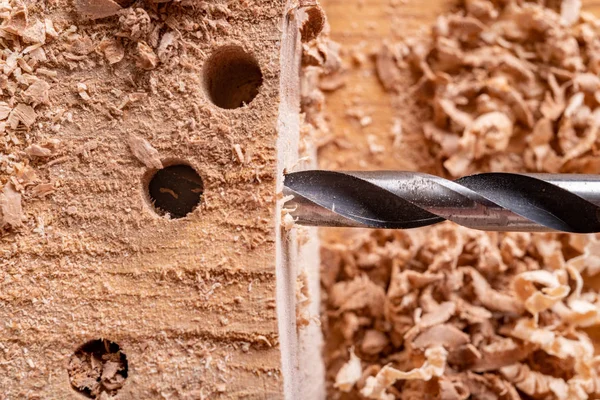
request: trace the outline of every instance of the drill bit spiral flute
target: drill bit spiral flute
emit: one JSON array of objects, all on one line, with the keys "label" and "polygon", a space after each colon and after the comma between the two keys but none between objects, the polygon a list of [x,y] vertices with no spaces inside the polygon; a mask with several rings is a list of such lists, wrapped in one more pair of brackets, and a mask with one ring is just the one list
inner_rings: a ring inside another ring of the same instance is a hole
[{"label": "drill bit spiral flute", "polygon": [[454,181],[423,173],[386,171],[368,172],[339,172],[314,170],[286,174],[284,194],[292,198],[286,204],[296,222],[302,225],[404,229],[420,227],[448,220],[469,228],[490,231],[561,231],[575,233],[587,233],[600,232],[600,175],[489,173],[467,176]]}]

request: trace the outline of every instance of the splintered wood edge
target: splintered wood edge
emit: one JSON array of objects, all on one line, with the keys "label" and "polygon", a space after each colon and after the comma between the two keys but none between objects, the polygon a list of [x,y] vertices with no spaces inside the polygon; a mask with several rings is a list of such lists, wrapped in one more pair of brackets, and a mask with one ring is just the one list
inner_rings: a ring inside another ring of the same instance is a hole
[{"label": "splintered wood edge", "polygon": [[[282,372],[284,384],[284,398],[288,400],[306,398],[317,400],[325,398],[324,367],[321,354],[323,341],[322,334],[318,321],[311,321],[309,325],[299,329],[297,323],[297,280],[302,273],[305,277],[310,294],[309,304],[303,308],[311,315],[319,316],[319,269],[320,261],[318,236],[315,228],[309,228],[301,234],[308,240],[300,240],[298,229],[286,230],[281,227],[281,200],[275,213],[276,223],[276,290],[277,310]],[[277,194],[282,192],[284,171],[295,166],[299,158],[298,150],[300,139],[300,83],[301,55],[302,49],[300,31],[300,20],[293,0],[289,0],[283,17],[280,62],[280,100],[278,121],[277,158]],[[313,164],[317,158],[311,157]]]}]

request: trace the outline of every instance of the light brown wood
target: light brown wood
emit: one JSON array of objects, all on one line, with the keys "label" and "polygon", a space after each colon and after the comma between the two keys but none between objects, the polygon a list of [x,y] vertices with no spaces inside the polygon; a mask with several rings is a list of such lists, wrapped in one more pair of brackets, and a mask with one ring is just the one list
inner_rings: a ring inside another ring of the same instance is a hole
[{"label": "light brown wood", "polygon": [[[23,225],[3,232],[0,241],[0,399],[82,399],[70,385],[67,365],[74,351],[89,340],[106,338],[117,343],[127,357],[129,370],[125,385],[117,392],[118,399],[274,399],[283,397],[275,292],[276,172],[276,146],[281,84],[280,52],[286,1],[206,2],[204,8],[193,5],[136,3],[142,10],[87,22],[76,12],[71,1],[58,0],[45,2],[27,1],[28,21],[52,19],[61,35],[42,46],[50,61],[31,73],[50,84],[50,104],[36,106],[37,120],[29,129],[7,130],[15,140],[8,152],[31,166],[38,178],[22,188]],[[184,218],[171,220],[156,214],[148,200],[144,183],[152,173],[133,153],[129,143],[131,134],[152,146],[164,164],[184,162],[197,170],[205,183],[201,206]],[[215,51],[233,45],[261,68],[263,80],[258,96],[247,106],[230,111],[215,106],[205,90],[204,64]],[[124,59],[109,66],[101,42],[123,35]],[[150,15],[151,28],[158,27],[158,40],[154,45],[143,35],[134,39],[134,29],[145,29],[140,15]],[[23,149],[32,144],[46,146],[51,142],[56,147],[49,158],[26,157]],[[42,183],[53,184],[54,192],[43,198],[34,197],[33,186]],[[0,188],[6,187],[16,175],[4,169],[0,176]],[[1,101],[20,102],[20,87],[14,96],[5,90]]]}]

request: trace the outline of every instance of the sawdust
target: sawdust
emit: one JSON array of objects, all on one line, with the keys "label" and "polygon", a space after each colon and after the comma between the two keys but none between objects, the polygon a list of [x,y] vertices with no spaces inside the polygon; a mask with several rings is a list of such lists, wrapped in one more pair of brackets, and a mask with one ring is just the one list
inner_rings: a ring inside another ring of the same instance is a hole
[{"label": "sawdust", "polygon": [[[280,40],[285,1],[147,1],[73,0],[34,1],[0,0],[0,246],[0,318],[3,322],[0,344],[0,397],[58,399],[77,395],[66,378],[68,361],[82,374],[110,385],[121,373],[109,364],[90,371],[88,360],[71,354],[90,339],[109,337],[126,353],[130,366],[126,383],[117,392],[120,399],[185,399],[279,397],[283,391],[275,303],[275,206],[276,142],[280,96]],[[254,61],[263,77],[251,103],[232,111],[219,109],[206,95],[202,69],[212,54],[233,45]],[[168,218],[148,201],[147,172],[166,165],[187,164],[197,171],[204,185],[200,204],[182,219]],[[243,164],[232,150],[236,143],[243,152]]]}]

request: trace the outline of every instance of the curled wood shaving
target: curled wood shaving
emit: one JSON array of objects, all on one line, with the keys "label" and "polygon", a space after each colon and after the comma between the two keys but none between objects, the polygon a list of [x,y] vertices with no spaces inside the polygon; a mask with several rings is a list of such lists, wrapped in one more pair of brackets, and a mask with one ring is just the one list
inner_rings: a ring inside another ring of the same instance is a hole
[{"label": "curled wood shaving", "polygon": [[318,0],[301,0],[298,7],[301,12],[305,14],[305,18],[300,29],[302,42],[306,43],[317,38],[324,28],[326,23],[326,17],[324,12],[320,5]]},{"label": "curled wood shaving", "polygon": [[[513,284],[515,292],[518,297],[523,303],[526,309],[531,313],[536,316],[542,311],[550,308],[555,304],[565,298],[569,294],[570,290],[569,286],[565,284],[565,274],[551,273],[544,270],[538,270],[536,271],[530,271],[522,273],[516,276]],[[561,276],[563,282],[561,283]]]},{"label": "curled wood shaving", "polygon": [[577,357],[581,360],[589,360],[593,354],[594,350],[591,342],[588,338],[581,336],[577,339],[569,339],[562,336],[551,330],[545,329],[538,327],[534,320],[530,319],[522,318],[517,323],[513,329],[509,332],[511,336],[537,345],[549,354],[564,359],[571,357]]},{"label": "curled wood shaving", "polygon": [[478,116],[470,125],[466,127],[460,142],[462,148],[466,150],[473,159],[479,159],[486,155],[506,150],[513,133],[513,123],[506,114],[495,111]]},{"label": "curled wood shaving", "polygon": [[426,349],[426,348],[442,346],[447,349],[452,350],[462,345],[469,343],[470,337],[466,334],[450,324],[443,324],[441,325],[435,325],[426,330],[421,333],[412,341],[412,345],[417,348]]},{"label": "curled wood shaving", "polygon": [[471,277],[473,288],[479,302],[485,307],[490,310],[510,313],[518,315],[522,313],[524,308],[517,299],[515,299],[512,295],[499,292],[493,289],[482,275],[477,270],[467,267],[463,269],[465,273]]},{"label": "curled wood shaving", "polygon": [[581,273],[585,272],[589,275],[596,275],[600,270],[600,241],[594,238],[584,245],[583,250],[581,255],[573,258],[566,263],[571,266]]},{"label": "curled wood shaving", "polygon": [[498,338],[491,343],[483,346],[482,346],[480,350],[481,357],[476,360],[470,368],[472,371],[479,372],[484,372],[496,370],[502,367],[521,361],[529,356],[533,347],[530,345],[524,345],[516,343],[512,338]]},{"label": "curled wood shaving", "polygon": [[353,349],[350,349],[350,358],[347,363],[343,365],[336,376],[334,385],[338,389],[343,392],[349,392],[353,388],[357,381],[361,378],[362,374],[362,370],[361,363],[360,359],[356,356]]},{"label": "curled wood shaving", "polygon": [[385,302],[385,293],[382,287],[378,286],[365,276],[357,276],[354,280],[347,282],[339,282],[332,287],[330,294],[330,302],[340,311],[357,310],[367,308],[373,316],[383,315],[383,306]]},{"label": "curled wood shaving", "polygon": [[395,398],[385,391],[398,380],[422,380],[427,381],[435,377],[442,376],[446,366],[447,352],[442,346],[431,348],[425,351],[425,362],[420,368],[416,368],[407,372],[404,372],[387,365],[375,376],[367,379],[364,387],[361,392],[362,395],[370,399],[383,400],[392,400]]},{"label": "curled wood shaving", "polygon": [[512,365],[500,368],[502,375],[517,386],[516,387],[528,395],[535,397],[543,397],[549,394],[554,394],[555,398],[562,400],[569,399],[569,389],[567,383],[562,379],[542,374],[532,370],[526,365],[517,363]]},{"label": "curled wood shaving", "polygon": [[362,352],[370,355],[374,355],[384,350],[387,345],[389,344],[389,340],[385,334],[377,330],[371,329],[366,332],[360,347]]}]

